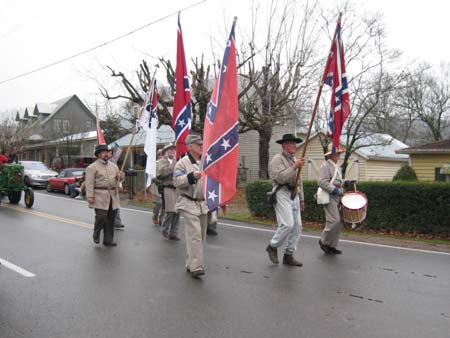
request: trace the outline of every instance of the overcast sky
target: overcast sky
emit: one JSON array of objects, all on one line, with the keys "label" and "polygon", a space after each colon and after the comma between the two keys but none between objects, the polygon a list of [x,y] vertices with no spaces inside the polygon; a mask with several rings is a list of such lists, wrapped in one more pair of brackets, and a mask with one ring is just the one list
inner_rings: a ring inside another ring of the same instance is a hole
[{"label": "overcast sky", "polygon": [[[201,0],[130,0],[126,1],[92,0],[63,1],[59,0],[0,0],[0,82],[86,50],[196,3]],[[176,49],[176,14],[148,27],[111,44],[42,71],[0,84],[0,111],[15,109],[33,105],[37,102],[50,102],[74,94],[89,102],[105,102],[98,92],[98,82],[112,84],[104,65],[108,65],[131,75],[144,57],[152,65],[157,64],[157,57],[162,56],[174,60]],[[447,22],[450,5],[446,0],[410,1],[378,0],[354,0],[368,10],[382,12],[387,30],[389,46],[402,50],[408,58],[428,61],[434,64],[441,62],[450,62],[450,51]],[[187,58],[205,53],[209,58],[212,54],[212,45],[217,54],[221,54],[234,15],[239,17],[236,35],[238,44],[250,20],[251,0],[207,0],[182,13],[181,17]],[[323,0],[325,4],[333,1]],[[163,69],[158,72],[163,76]]]}]

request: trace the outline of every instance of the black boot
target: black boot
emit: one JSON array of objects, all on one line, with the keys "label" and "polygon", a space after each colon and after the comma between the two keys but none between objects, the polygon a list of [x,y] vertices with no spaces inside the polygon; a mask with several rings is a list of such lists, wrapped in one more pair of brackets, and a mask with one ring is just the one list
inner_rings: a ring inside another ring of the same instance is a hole
[{"label": "black boot", "polygon": [[283,257],[283,264],[292,266],[296,266],[300,267],[304,265],[299,261],[297,261],[293,255],[294,254],[287,254],[285,253]]},{"label": "black boot", "polygon": [[277,254],[277,248],[273,248],[270,244],[266,247],[266,251],[268,252],[269,258],[273,264],[279,264],[279,262]]},{"label": "black boot", "polygon": [[332,254],[331,249],[331,247],[327,245],[323,244],[321,240],[319,240],[319,245],[321,249],[326,253],[324,254]]}]

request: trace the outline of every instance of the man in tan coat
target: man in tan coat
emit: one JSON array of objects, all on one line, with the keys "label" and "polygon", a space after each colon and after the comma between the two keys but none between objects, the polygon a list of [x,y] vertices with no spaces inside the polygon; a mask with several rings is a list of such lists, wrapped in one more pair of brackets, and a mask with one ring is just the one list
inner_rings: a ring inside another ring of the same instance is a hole
[{"label": "man in tan coat", "polygon": [[343,183],[340,169],[337,164],[340,155],[346,151],[339,147],[333,155],[332,150],[332,144],[329,144],[328,151],[325,155],[327,161],[320,167],[318,175],[318,186],[330,194],[330,202],[324,205],[324,209],[326,220],[326,224],[319,241],[319,245],[326,254],[341,254],[342,252],[336,248],[338,243],[341,229],[343,225],[340,208],[341,196],[343,196]]},{"label": "man in tan coat", "polygon": [[120,206],[119,191],[118,192],[119,181],[123,176],[120,172],[116,164],[109,161],[110,157],[110,148],[106,145],[98,145],[95,150],[96,161],[87,167],[86,172],[86,196],[89,207],[95,209],[95,222],[93,236],[93,240],[97,245],[100,241],[100,235],[102,228],[104,233],[103,242],[104,246],[116,246],[114,239],[114,222],[117,210]]},{"label": "man in tan coat", "polygon": [[272,263],[279,264],[277,250],[287,240],[285,251],[283,258],[283,264],[293,266],[302,266],[303,264],[295,259],[293,255],[297,249],[297,245],[301,235],[302,228],[300,211],[304,211],[304,198],[302,181],[299,182],[294,200],[290,198],[293,190],[297,171],[304,163],[304,159],[296,159],[293,155],[296,150],[296,144],[303,141],[291,134],[284,134],[282,139],[275,141],[282,146],[282,153],[276,154],[273,158],[270,164],[270,174],[273,180],[273,192],[276,193],[276,203],[274,207],[277,220],[277,229],[266,250]]},{"label": "man in tan coat", "polygon": [[[152,216],[152,220],[153,224],[161,226],[164,218],[164,210],[162,198],[160,191],[160,182],[157,178],[153,178],[150,189],[151,190],[153,205]],[[162,149],[157,150],[157,159],[156,163],[158,166],[158,163],[163,157]]]},{"label": "man in tan coat", "polygon": [[165,216],[162,225],[162,234],[166,239],[178,241],[181,239],[177,236],[179,225],[179,214],[175,209],[175,205],[177,197],[176,189],[173,183],[173,175],[175,164],[176,146],[171,143],[162,148],[163,158],[157,162],[156,173],[156,177],[160,180],[163,187],[163,192],[162,196],[164,203]]},{"label": "man in tan coat", "polygon": [[202,152],[202,139],[199,135],[190,134],[186,139],[186,144],[188,153],[176,163],[174,170],[174,184],[178,192],[178,198],[175,207],[176,211],[181,213],[185,221],[185,232],[187,253],[186,266],[187,271],[191,273],[192,277],[197,278],[205,274],[203,255],[203,245],[206,236],[208,208],[203,196],[202,187],[202,173],[200,169],[200,159]]}]

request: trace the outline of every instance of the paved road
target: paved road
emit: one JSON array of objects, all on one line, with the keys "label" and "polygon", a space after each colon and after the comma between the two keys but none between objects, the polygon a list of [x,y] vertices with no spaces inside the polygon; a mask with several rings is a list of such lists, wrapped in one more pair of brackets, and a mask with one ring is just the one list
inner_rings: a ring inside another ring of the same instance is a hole
[{"label": "paved road", "polygon": [[117,248],[95,246],[91,240],[93,213],[84,202],[38,191],[34,208],[29,210],[20,205],[12,208],[4,198],[0,207],[0,260],[0,338],[118,337],[223,338],[240,337],[270,338],[277,337],[450,337],[450,255],[412,251],[345,242],[341,244],[343,256],[327,257],[318,249],[316,238],[302,237],[298,256],[305,264],[302,269],[270,265],[264,249],[271,236],[271,231],[228,223],[219,225],[219,237],[208,239],[206,246],[206,276],[201,280],[193,280],[184,270],[185,242],[165,241],[151,222],[151,213],[141,210],[121,209],[125,231],[116,232]]}]

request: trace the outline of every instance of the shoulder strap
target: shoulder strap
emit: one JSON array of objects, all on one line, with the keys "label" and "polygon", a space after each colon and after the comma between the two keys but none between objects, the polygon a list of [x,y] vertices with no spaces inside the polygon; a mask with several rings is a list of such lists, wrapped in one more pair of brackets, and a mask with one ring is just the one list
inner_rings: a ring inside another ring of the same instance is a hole
[{"label": "shoulder strap", "polygon": [[338,173],[338,167],[336,164],[335,169],[335,171],[331,180],[330,179],[330,183],[334,182],[335,179]]}]

